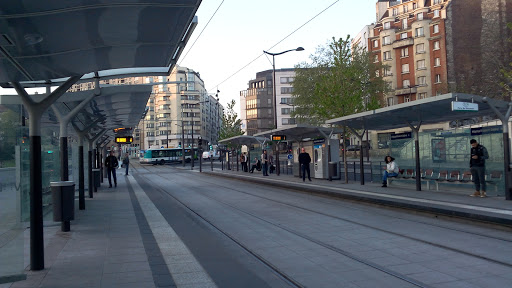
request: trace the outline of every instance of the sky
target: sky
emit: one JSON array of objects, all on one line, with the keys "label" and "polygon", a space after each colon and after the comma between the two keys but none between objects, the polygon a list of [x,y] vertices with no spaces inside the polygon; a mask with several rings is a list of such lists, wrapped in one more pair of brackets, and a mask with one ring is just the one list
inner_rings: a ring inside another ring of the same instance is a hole
[{"label": "sky", "polygon": [[[303,46],[304,51],[294,51],[275,57],[276,69],[293,68],[296,64],[310,60],[309,56],[314,53],[317,47],[325,45],[334,37],[345,38],[348,34],[354,37],[367,25],[375,22],[375,5],[378,0],[273,0],[203,0],[197,12],[198,24],[178,62],[180,66],[187,67],[199,72],[209,93],[215,94],[218,88],[220,102],[224,106],[233,99],[237,102],[234,110],[240,115],[239,100],[239,92],[248,88],[248,82],[255,78],[257,72],[272,69],[272,57],[263,55],[263,50],[275,53]],[[0,94],[16,94],[12,89],[0,89]],[[315,16],[327,8],[324,12]]]},{"label": "sky", "polygon": [[[354,37],[367,25],[375,22],[377,0],[257,0],[203,0],[196,14],[199,23],[178,62],[180,66],[187,67],[199,72],[209,93],[215,93],[218,86],[220,103],[224,106],[233,99],[237,102],[236,111],[240,115],[239,102],[239,92],[248,88],[248,82],[256,77],[257,72],[272,69],[272,57],[263,55],[263,50],[275,53],[303,46],[304,51],[293,51],[275,57],[276,69],[292,68],[298,63],[309,61],[309,56],[314,53],[317,47],[326,45],[333,37],[344,38],[348,35]],[[331,5],[332,6],[305,25],[304,24]],[[219,6],[219,9],[208,25],[206,25]],[[237,73],[241,68],[258,58],[252,63]],[[303,25],[304,26],[288,37],[294,31]],[[204,32],[199,36],[204,27]]]}]

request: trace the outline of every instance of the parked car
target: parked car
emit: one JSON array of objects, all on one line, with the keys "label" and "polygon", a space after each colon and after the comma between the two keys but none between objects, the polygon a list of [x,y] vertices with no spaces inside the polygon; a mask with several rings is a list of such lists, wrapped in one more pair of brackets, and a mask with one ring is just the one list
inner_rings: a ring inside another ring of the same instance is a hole
[{"label": "parked car", "polygon": [[347,147],[347,151],[360,151],[360,146],[358,145],[348,145]]}]

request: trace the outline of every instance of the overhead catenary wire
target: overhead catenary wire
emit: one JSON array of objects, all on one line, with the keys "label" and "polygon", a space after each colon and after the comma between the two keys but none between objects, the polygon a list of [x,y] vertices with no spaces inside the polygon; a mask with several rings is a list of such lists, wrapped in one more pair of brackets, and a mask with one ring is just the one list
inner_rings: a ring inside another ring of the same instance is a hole
[{"label": "overhead catenary wire", "polygon": [[214,17],[224,2],[224,0],[222,0],[222,1],[217,8],[201,31],[198,36],[194,41],[186,53],[181,59],[179,64],[177,65],[181,65],[181,64],[188,54],[191,51],[195,44],[201,36],[202,34],[208,26],[211,21]]},{"label": "overhead catenary wire", "polygon": [[[292,32],[283,38],[275,44],[268,48],[267,51],[275,47],[295,33],[308,24],[313,20],[329,9],[333,6],[338,2],[341,0],[336,0],[324,9],[311,18],[303,24],[301,25]],[[217,87],[224,83],[257,60],[262,56],[266,54],[262,53],[261,54],[238,70],[222,81],[213,87]],[[214,89],[216,88],[214,88],[206,90],[209,91]]]}]

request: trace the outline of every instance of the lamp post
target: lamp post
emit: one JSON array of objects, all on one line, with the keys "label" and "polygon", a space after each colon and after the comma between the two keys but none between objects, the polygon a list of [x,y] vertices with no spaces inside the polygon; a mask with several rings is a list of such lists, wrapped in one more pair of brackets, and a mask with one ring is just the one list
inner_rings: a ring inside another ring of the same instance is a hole
[{"label": "lamp post", "polygon": [[[299,47],[295,49],[292,49],[277,53],[272,53],[265,51],[263,51],[264,53],[272,56],[272,62],[273,78],[272,85],[273,83],[272,92],[272,100],[274,113],[274,129],[277,129],[278,125],[277,124],[277,109],[276,88],[276,82],[275,77],[276,79],[275,64],[275,56],[284,54],[288,52],[295,51],[303,51],[304,49],[303,47]],[[276,153],[276,174],[278,175],[280,174],[279,155],[279,144],[277,144]]]}]

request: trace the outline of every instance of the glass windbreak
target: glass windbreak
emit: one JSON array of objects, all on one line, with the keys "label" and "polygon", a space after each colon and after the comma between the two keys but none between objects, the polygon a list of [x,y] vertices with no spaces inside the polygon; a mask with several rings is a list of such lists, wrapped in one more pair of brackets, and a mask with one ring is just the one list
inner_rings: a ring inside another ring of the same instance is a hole
[{"label": "glass windbreak", "polygon": [[19,278],[24,272],[24,233],[26,225],[23,225],[22,214],[22,191],[28,187],[24,178],[29,176],[22,173],[21,165],[25,165],[28,160],[28,153],[23,160],[21,151],[26,148],[24,142],[28,143],[28,130],[21,127],[20,105],[10,105],[8,106],[0,105],[0,284],[7,282],[11,282],[13,278]]},{"label": "glass windbreak", "polygon": [[[470,163],[470,140],[475,139],[488,150],[489,157],[486,161],[486,177],[488,185],[487,192],[491,195],[504,195],[503,184],[504,186],[503,141],[503,135],[500,130],[493,126],[489,126],[478,133],[477,128],[469,128],[444,131],[424,132],[419,133],[420,162],[422,173],[432,169],[432,178],[438,178],[440,172],[446,171],[449,175],[452,173],[461,179],[464,172],[470,172],[469,161]],[[415,169],[415,149],[414,136],[411,134],[411,138],[397,139],[391,139],[391,154],[401,170]],[[472,182],[470,181],[465,184],[459,183],[456,185],[444,183],[438,185],[449,190],[466,189],[472,189]],[[380,166],[384,165],[383,161]]]}]

